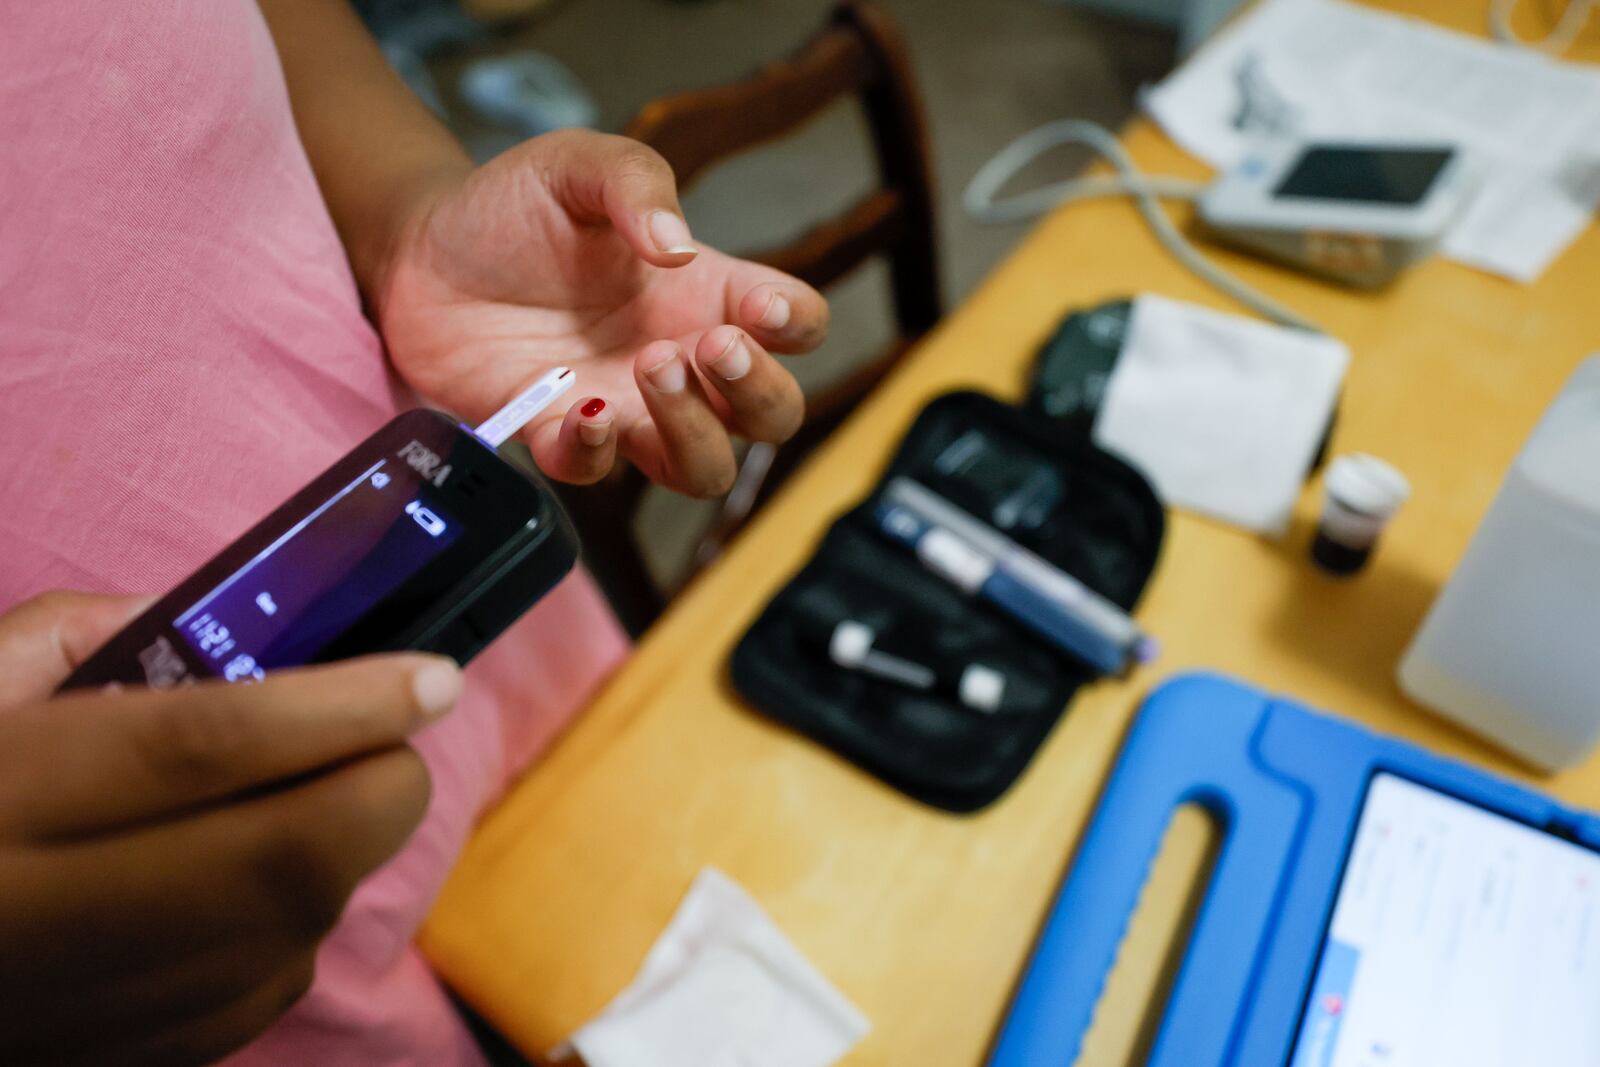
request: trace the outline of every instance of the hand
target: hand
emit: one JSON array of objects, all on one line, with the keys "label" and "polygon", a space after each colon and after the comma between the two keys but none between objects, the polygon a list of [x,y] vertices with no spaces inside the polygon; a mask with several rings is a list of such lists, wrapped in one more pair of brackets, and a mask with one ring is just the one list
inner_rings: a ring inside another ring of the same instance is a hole
[{"label": "hand", "polygon": [[826,333],[827,306],[819,294],[791,276],[690,243],[669,166],[652,150],[628,139],[582,131],[565,131],[534,138],[424,198],[413,218],[403,227],[376,285],[375,314],[395,368],[419,393],[471,422],[480,421],[553,366],[573,366],[579,378],[571,400],[548,411],[522,434],[540,468],[555,479],[589,483],[609,472],[619,451],[657,482],[693,496],[717,496],[730,489],[736,471],[729,432],[759,441],[782,442],[797,429],[803,414],[803,395],[790,375],[768,352],[799,353],[815,347]]},{"label": "hand", "polygon": [[78,663],[147,604],[130,600],[50,593],[0,618],[0,946],[0,1063],[206,1063],[246,1042],[291,1005],[311,983],[316,945],[335,922],[356,882],[400,848],[424,812],[429,792],[426,770],[405,743],[408,734],[444,712],[460,692],[460,672],[447,660],[415,654],[276,674],[257,686],[206,683],[164,691],[49,695]]}]

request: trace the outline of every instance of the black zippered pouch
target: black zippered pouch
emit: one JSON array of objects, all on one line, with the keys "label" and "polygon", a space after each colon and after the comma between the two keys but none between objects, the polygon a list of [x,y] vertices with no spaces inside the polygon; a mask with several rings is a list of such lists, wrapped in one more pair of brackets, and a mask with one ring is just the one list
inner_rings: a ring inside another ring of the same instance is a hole
[{"label": "black zippered pouch", "polygon": [[[818,741],[919,801],[953,812],[972,812],[994,801],[1019,777],[1078,689],[1097,673],[1005,615],[956,589],[879,531],[874,514],[885,484],[897,475],[913,478],[1130,611],[1135,606],[1156,564],[1165,526],[1163,509],[1143,475],[1059,421],[969,391],[940,396],[919,415],[870,497],[833,523],[811,560],[773,599],[735,648],[731,664],[732,684],[755,708]],[[998,707],[981,712],[939,691],[922,691],[837,665],[829,656],[828,635],[843,620],[854,620],[919,649],[922,661],[957,668],[978,663],[1006,679]]]}]

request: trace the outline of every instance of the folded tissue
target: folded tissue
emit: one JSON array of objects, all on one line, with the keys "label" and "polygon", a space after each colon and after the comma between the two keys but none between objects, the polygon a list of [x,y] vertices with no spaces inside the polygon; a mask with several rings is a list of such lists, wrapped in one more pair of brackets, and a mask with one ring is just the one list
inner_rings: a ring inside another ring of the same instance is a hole
[{"label": "folded tissue", "polygon": [[699,874],[665,931],[651,949],[633,983],[551,1055],[558,1062],[578,1054],[588,1067],[824,1067],[837,1061],[869,1031],[870,1024],[791,943],[746,891],[721,872],[708,867]]},{"label": "folded tissue", "polygon": [[1336,405],[1349,359],[1347,346],[1330,337],[1273,325],[1154,295],[1142,295],[1136,300],[1124,343],[1113,369],[1093,429],[1094,443],[1129,460],[1143,471],[1167,503],[1271,535],[1283,533]]}]

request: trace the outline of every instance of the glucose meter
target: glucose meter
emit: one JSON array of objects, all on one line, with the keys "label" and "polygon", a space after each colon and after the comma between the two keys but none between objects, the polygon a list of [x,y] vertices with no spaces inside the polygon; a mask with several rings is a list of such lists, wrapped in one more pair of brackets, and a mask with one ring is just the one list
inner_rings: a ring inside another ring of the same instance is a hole
[{"label": "glucose meter", "polygon": [[463,664],[526,611],[572,568],[578,555],[577,535],[551,492],[536,476],[503,458],[495,446],[572,385],[572,371],[558,367],[475,432],[437,411],[415,409],[394,418],[171,591],[78,668],[61,688],[93,687],[115,682],[164,688],[214,676],[236,683],[257,680],[274,670],[386,651],[417,650],[447,654]]},{"label": "glucose meter", "polygon": [[1198,214],[1204,226],[1215,238],[1356,286],[1377,287],[1388,282],[1405,267],[1430,255],[1467,203],[1472,185],[1465,159],[1455,147],[1446,144],[1352,143],[1288,141],[1260,145],[1240,164],[1207,188],[1198,199]]}]

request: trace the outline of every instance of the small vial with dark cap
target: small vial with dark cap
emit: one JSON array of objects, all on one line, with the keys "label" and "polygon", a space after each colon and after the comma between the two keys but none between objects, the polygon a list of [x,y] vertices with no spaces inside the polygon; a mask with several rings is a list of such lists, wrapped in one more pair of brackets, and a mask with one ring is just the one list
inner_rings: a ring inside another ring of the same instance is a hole
[{"label": "small vial with dark cap", "polygon": [[1311,547],[1311,558],[1322,568],[1333,575],[1346,576],[1358,572],[1366,565],[1384,528],[1410,495],[1410,486],[1406,478],[1393,466],[1378,458],[1363,454],[1350,454],[1336,458],[1330,465],[1324,480],[1325,495],[1321,519]]}]

